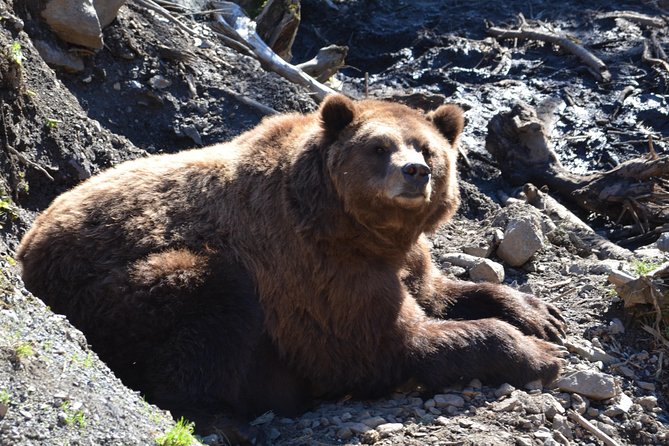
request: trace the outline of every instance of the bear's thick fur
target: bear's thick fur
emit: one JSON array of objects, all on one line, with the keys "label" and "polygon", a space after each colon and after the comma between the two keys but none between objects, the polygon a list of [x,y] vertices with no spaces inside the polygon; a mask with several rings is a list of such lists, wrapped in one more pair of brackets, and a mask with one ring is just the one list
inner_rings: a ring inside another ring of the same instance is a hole
[{"label": "bear's thick fur", "polygon": [[533,380],[553,381],[561,366],[559,341],[564,324],[556,308],[506,287],[449,281],[433,266],[424,233],[433,230],[453,214],[459,202],[456,174],[457,141],[463,127],[462,110],[449,104],[426,114],[398,104],[369,100],[354,102],[342,96],[331,96],[312,115],[289,114],[266,119],[256,128],[227,143],[171,155],[154,156],[125,163],[94,177],[56,199],[25,236],[18,251],[26,287],[83,331],[96,351],[126,383],[144,392],[150,400],[167,407],[212,405],[246,417],[270,409],[286,412],[300,410],[312,397],[374,397],[410,381],[431,389],[477,377],[489,383],[524,384]]}]

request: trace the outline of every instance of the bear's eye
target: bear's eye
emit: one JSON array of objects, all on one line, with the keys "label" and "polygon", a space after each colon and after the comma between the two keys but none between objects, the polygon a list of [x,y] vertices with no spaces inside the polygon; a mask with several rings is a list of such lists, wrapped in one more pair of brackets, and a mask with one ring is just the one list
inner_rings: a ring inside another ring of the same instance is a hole
[{"label": "bear's eye", "polygon": [[375,146],[374,148],[374,152],[377,154],[381,155],[387,153],[388,149],[384,146]]},{"label": "bear's eye", "polygon": [[433,155],[429,148],[425,147],[423,148],[422,149],[422,154],[425,159],[426,160],[430,159],[432,156]]}]

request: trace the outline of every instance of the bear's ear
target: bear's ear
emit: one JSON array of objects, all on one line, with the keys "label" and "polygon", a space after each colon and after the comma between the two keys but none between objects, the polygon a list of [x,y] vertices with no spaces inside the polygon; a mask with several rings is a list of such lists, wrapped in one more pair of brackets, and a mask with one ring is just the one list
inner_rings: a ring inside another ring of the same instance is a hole
[{"label": "bear's ear", "polygon": [[353,101],[347,97],[342,95],[331,95],[326,97],[320,108],[321,121],[324,129],[331,135],[335,135],[350,123],[352,122],[355,116],[355,105]]},{"label": "bear's ear", "polygon": [[464,121],[463,110],[455,105],[449,104],[441,106],[427,115],[428,120],[432,122],[446,139],[453,145],[455,144],[464,127]]}]

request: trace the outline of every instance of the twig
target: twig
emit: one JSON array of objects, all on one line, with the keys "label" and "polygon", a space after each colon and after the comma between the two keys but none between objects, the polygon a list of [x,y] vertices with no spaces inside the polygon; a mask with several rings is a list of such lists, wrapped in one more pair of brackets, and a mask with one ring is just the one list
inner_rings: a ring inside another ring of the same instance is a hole
[{"label": "twig", "polygon": [[187,34],[191,36],[199,36],[201,35],[192,29],[185,26],[177,19],[173,16],[171,12],[161,6],[157,4],[152,0],[134,0],[135,3],[148,9],[153,11],[167,19],[169,21],[177,25],[178,28]]},{"label": "twig", "polygon": [[601,441],[607,446],[619,446],[619,443],[618,443],[601,430],[595,426],[582,416],[570,408],[567,412],[568,416],[571,420],[575,422],[588,431]]},{"label": "twig", "polygon": [[232,90],[223,87],[222,90],[227,93],[233,96],[237,100],[258,110],[264,115],[269,115],[278,114],[278,111],[255,100],[241,94],[237,93]]},{"label": "twig", "polygon": [[658,58],[652,57],[650,50],[650,47],[647,40],[644,40],[643,45],[642,60],[653,65],[660,65],[665,71],[669,72],[669,63],[665,60]]},{"label": "twig", "polygon": [[41,166],[25,157],[22,153],[19,152],[9,144],[5,118],[4,101],[0,101],[0,117],[2,121],[2,125],[4,138],[4,145],[6,150],[10,153],[17,157],[21,162],[28,166],[32,167],[37,170],[43,173],[49,180],[54,181],[54,178]]},{"label": "twig", "polygon": [[306,88],[312,92],[317,99],[321,100],[329,94],[335,93],[335,91],[319,82],[291,64],[282,59],[268,46],[262,40],[255,31],[254,22],[249,19],[238,5],[230,2],[214,2],[214,8],[223,10],[226,12],[214,14],[215,22],[232,38],[248,45],[264,67],[275,72],[290,81]]},{"label": "twig", "polygon": [[663,18],[646,15],[631,11],[615,11],[611,12],[603,13],[597,15],[596,19],[616,18],[620,18],[640,24],[647,26],[656,27],[664,27],[667,23]]},{"label": "twig", "polygon": [[521,26],[519,30],[513,30],[494,27],[488,28],[488,33],[496,37],[515,39],[532,39],[551,43],[559,46],[575,55],[585,64],[595,77],[604,82],[610,82],[611,76],[606,65],[598,58],[582,46],[575,43],[567,37],[551,33],[543,30]]}]

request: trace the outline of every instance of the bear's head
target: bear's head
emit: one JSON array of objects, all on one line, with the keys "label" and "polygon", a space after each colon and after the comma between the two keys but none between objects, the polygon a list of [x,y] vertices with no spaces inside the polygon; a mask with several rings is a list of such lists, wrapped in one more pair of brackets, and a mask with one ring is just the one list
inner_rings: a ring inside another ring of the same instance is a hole
[{"label": "bear's head", "polygon": [[341,95],[327,97],[320,109],[321,124],[327,141],[327,173],[346,212],[366,227],[383,232],[398,231],[406,236],[424,232],[434,230],[439,223],[453,214],[459,203],[456,169],[458,139],[464,125],[463,112],[458,106],[444,105],[427,114],[400,104],[373,100],[353,101]]}]

